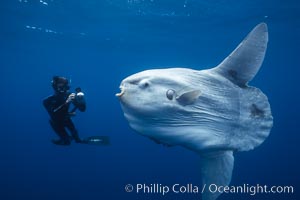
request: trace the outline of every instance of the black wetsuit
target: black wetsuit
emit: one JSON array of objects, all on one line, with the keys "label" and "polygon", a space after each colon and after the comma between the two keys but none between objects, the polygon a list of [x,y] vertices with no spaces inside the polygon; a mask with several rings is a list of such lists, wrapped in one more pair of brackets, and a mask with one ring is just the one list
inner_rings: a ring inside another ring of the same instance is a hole
[{"label": "black wetsuit", "polygon": [[[57,93],[51,96],[50,96],[43,100],[43,103],[46,109],[50,116],[50,120],[49,121],[51,126],[56,133],[60,138],[60,142],[65,145],[71,144],[70,143],[71,138],[68,134],[65,128],[67,128],[76,142],[80,142],[81,141],[78,135],[78,133],[71,119],[71,117],[69,113],[69,109],[71,102],[70,103],[66,103],[66,101],[70,93]],[[75,98],[72,102],[72,104],[82,112],[84,112],[86,108],[86,106],[85,102],[77,102]]]}]

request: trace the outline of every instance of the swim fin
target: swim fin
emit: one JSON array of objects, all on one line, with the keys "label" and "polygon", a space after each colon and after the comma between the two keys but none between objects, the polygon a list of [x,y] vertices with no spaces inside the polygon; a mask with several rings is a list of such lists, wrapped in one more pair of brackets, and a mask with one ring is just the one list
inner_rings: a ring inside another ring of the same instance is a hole
[{"label": "swim fin", "polygon": [[108,136],[92,136],[82,139],[81,143],[84,144],[89,144],[94,145],[105,146],[110,144],[110,140]]}]

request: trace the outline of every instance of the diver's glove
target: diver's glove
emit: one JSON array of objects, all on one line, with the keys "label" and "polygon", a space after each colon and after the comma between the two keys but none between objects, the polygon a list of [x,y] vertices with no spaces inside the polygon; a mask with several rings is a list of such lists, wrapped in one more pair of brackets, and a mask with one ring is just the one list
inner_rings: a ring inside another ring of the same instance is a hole
[{"label": "diver's glove", "polygon": [[75,93],[71,93],[68,97],[66,101],[67,104],[71,102],[75,99],[76,95]]}]

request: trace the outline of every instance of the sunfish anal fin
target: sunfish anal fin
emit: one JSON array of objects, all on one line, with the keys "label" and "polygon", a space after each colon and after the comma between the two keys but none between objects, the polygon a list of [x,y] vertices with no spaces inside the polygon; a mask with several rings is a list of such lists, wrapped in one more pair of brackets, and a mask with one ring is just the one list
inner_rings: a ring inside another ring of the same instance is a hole
[{"label": "sunfish anal fin", "polygon": [[217,186],[228,186],[231,180],[232,172],[234,164],[234,160],[233,153],[232,151],[219,151],[217,152],[212,152],[203,154],[202,152],[201,157],[201,161],[202,159],[201,168],[202,182],[204,190],[203,189],[202,198],[204,200],[216,200],[221,193],[219,192],[212,192],[209,190],[209,186],[213,184]]}]

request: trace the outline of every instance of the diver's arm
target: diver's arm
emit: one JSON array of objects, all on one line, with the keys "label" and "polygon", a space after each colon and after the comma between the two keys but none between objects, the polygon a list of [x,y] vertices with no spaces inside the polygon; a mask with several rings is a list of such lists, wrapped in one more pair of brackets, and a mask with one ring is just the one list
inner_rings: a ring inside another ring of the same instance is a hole
[{"label": "diver's arm", "polygon": [[73,100],[74,102],[75,97],[75,93],[71,93],[68,97],[66,101],[64,102],[66,103],[64,103],[53,110],[54,113],[60,110],[64,107],[71,103]]},{"label": "diver's arm", "polygon": [[66,102],[65,103],[59,106],[53,110],[53,113],[55,113],[60,110],[65,106],[69,104]]},{"label": "diver's arm", "polygon": [[70,94],[66,101],[62,104],[56,107],[54,102],[55,102],[55,97],[53,96],[47,97],[47,98],[43,100],[43,104],[47,111],[51,117],[57,112],[59,111],[66,106],[67,106],[74,100],[75,96],[75,94],[73,93],[71,94]]}]

